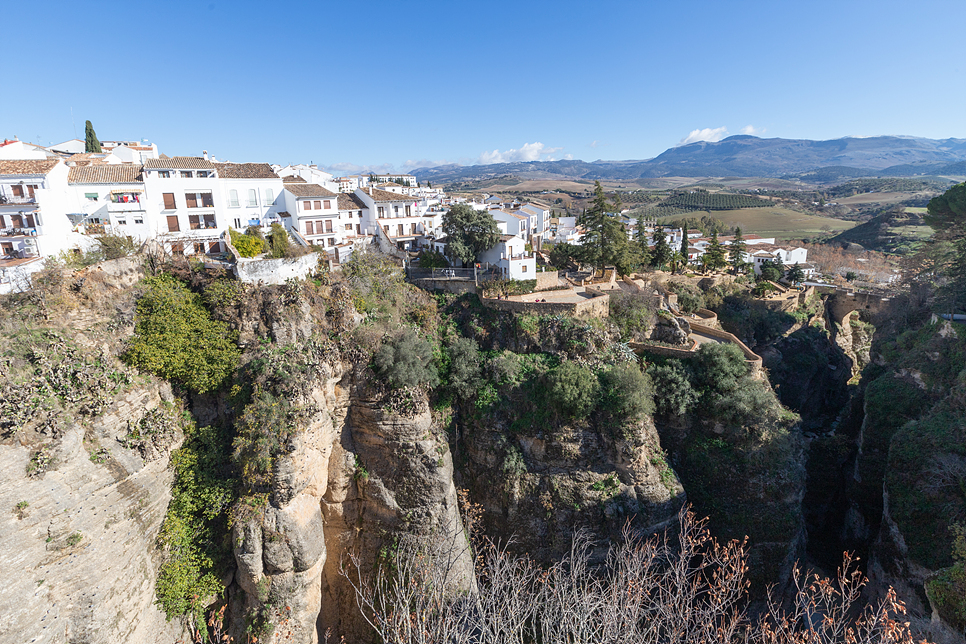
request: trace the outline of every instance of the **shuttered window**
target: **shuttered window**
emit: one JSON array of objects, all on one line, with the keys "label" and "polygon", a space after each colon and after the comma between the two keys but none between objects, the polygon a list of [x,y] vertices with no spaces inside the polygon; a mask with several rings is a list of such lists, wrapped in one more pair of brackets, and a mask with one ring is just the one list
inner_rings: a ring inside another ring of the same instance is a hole
[{"label": "shuttered window", "polygon": [[312,210],[312,206],[311,201],[304,201],[303,203],[302,201],[303,210]]},{"label": "shuttered window", "polygon": [[311,221],[306,221],[305,224],[305,232],[310,235],[314,234],[313,227],[313,222]]},{"label": "shuttered window", "polygon": [[333,231],[333,227],[332,220],[326,220],[325,223],[325,232],[328,233],[332,233]]},{"label": "shuttered window", "polygon": [[164,209],[169,210],[177,209],[176,208],[175,196],[174,193],[163,193]]},{"label": "shuttered window", "polygon": [[229,207],[239,207],[238,193],[236,189],[229,189]]},{"label": "shuttered window", "polygon": [[196,193],[186,193],[185,197],[188,208],[197,208],[198,206]]},{"label": "shuttered window", "polygon": [[257,205],[257,197],[255,189],[248,189],[248,206],[252,207]]},{"label": "shuttered window", "polygon": [[24,195],[23,187],[18,185],[14,185],[13,187],[12,185],[13,191],[14,198],[15,197],[23,197]]},{"label": "shuttered window", "polygon": [[177,215],[171,215],[167,217],[167,226],[169,232],[176,232],[180,231],[179,221]]},{"label": "shuttered window", "polygon": [[314,200],[314,207],[316,210],[320,210],[321,208],[321,202],[320,200],[316,200],[315,202]]},{"label": "shuttered window", "polygon": [[326,209],[330,209],[331,207],[331,201],[329,200],[325,200],[324,203],[324,208]]}]

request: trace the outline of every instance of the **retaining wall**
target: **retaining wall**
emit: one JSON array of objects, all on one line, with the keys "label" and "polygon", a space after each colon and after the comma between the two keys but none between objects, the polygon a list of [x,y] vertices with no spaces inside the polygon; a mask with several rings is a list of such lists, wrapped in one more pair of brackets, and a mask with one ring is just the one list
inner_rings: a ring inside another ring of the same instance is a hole
[{"label": "retaining wall", "polygon": [[744,343],[731,333],[698,323],[691,323],[692,330],[696,330],[705,335],[728,341],[737,345],[744,355],[753,372],[757,372],[762,366],[762,358],[749,349]]},{"label": "retaining wall", "polygon": [[422,278],[411,281],[414,285],[425,290],[430,290],[445,291],[456,294],[471,293],[478,293],[477,285],[473,281],[463,280]]},{"label": "retaining wall", "polygon": [[233,272],[239,281],[246,283],[273,285],[284,284],[287,279],[304,279],[313,273],[319,266],[319,259],[325,259],[327,255],[313,252],[303,256],[294,258],[263,259],[243,258],[229,241],[227,233],[222,239],[235,261]]},{"label": "retaining wall", "polygon": [[521,299],[521,296],[513,296],[509,299],[501,300],[489,298],[481,299],[484,306],[492,309],[524,314],[551,315],[563,315],[578,318],[606,318],[609,314],[609,295],[588,287],[587,291],[592,291],[599,294],[595,297],[578,303],[564,302],[534,302]]},{"label": "retaining wall", "polygon": [[550,271],[546,272],[539,272],[535,273],[536,281],[535,291],[544,290],[557,287],[559,284],[559,277],[557,271]]},{"label": "retaining wall", "polygon": [[678,348],[662,345],[647,343],[639,343],[631,342],[627,344],[637,353],[644,352],[652,353],[668,357],[689,359],[694,357],[696,344],[692,341],[691,348]]}]

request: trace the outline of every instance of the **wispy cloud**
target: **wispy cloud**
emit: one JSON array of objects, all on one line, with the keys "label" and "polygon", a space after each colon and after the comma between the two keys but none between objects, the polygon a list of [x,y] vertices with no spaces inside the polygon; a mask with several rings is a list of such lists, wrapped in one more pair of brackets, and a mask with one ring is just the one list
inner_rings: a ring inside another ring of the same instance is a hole
[{"label": "wispy cloud", "polygon": [[432,160],[426,159],[412,160],[411,159],[405,161],[402,166],[403,169],[407,171],[418,168],[431,168],[451,164],[452,162],[445,160]]},{"label": "wispy cloud", "polygon": [[726,126],[715,128],[693,129],[689,134],[678,143],[678,146],[686,145],[691,143],[703,141],[710,142],[717,142],[727,137],[729,133]]},{"label": "wispy cloud", "polygon": [[757,128],[750,124],[740,129],[740,133],[744,135],[760,136],[766,132],[766,128]]},{"label": "wispy cloud", "polygon": [[521,162],[544,160],[554,160],[553,155],[563,149],[562,147],[548,147],[539,141],[532,143],[525,143],[520,149],[509,149],[501,152],[500,150],[486,151],[479,156],[477,163],[482,165],[498,163]]},{"label": "wispy cloud", "polygon": [[598,140],[593,140],[589,145],[590,146],[588,147],[595,148],[599,147],[600,143]]}]

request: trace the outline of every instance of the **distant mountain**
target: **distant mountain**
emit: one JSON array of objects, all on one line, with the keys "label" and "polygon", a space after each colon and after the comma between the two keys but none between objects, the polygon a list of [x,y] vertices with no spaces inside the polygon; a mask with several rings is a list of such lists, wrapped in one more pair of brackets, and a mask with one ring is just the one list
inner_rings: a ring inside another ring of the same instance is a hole
[{"label": "distant mountain", "polygon": [[587,162],[575,160],[506,163],[472,166],[451,165],[412,170],[420,181],[444,182],[483,180],[509,175],[527,179],[633,180],[673,176],[694,177],[716,176],[769,177],[801,175],[817,182],[862,176],[911,176],[925,174],[961,173],[966,157],[966,139],[947,139],[939,140],[899,136],[886,136],[861,138],[849,137],[825,141],[797,140],[736,135],[717,142],[699,142],[673,148],[652,159],[644,161],[601,161]]}]

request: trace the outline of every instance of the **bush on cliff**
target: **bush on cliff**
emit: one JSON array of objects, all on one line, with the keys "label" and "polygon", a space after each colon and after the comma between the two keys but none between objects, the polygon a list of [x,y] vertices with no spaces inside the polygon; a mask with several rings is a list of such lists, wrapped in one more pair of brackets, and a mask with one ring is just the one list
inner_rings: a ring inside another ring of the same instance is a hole
[{"label": "bush on cliff", "polygon": [[547,377],[547,384],[550,401],[565,415],[577,419],[584,418],[593,410],[598,401],[600,386],[597,378],[590,369],[572,362],[564,362],[549,373]]},{"label": "bush on cliff", "polygon": [[447,349],[449,361],[449,367],[445,383],[452,393],[461,398],[466,399],[470,397],[480,388],[480,356],[477,343],[470,338],[458,337]]},{"label": "bush on cliff", "polygon": [[614,366],[600,373],[601,392],[601,409],[607,413],[624,420],[637,421],[654,413],[653,387],[650,377],[641,371],[636,362],[632,362]]},{"label": "bush on cliff", "polygon": [[396,388],[416,386],[434,387],[440,383],[431,345],[409,328],[394,337],[383,342],[375,354],[372,365],[376,374],[386,380],[391,387]]},{"label": "bush on cliff", "polygon": [[699,396],[692,386],[688,373],[679,359],[669,359],[663,364],[652,364],[648,369],[648,373],[651,377],[653,383],[655,408],[657,413],[663,416],[684,416],[689,413],[697,401]]},{"label": "bush on cliff", "polygon": [[202,303],[201,296],[189,290],[182,282],[166,273],[143,280],[145,290],[137,303],[135,333],[122,357],[127,363],[177,383],[192,391],[202,393],[219,389],[236,370],[240,355],[236,342],[237,334],[224,323],[212,319]]}]

